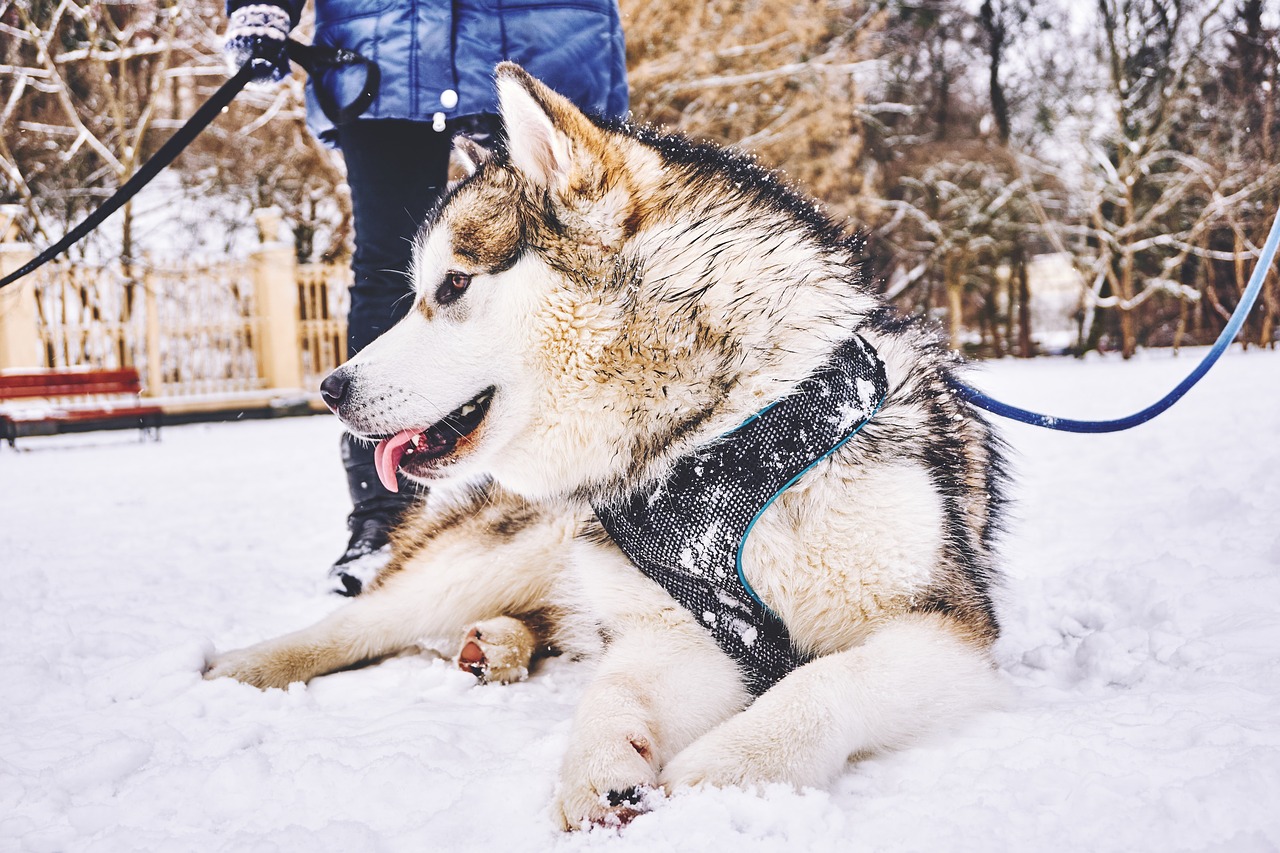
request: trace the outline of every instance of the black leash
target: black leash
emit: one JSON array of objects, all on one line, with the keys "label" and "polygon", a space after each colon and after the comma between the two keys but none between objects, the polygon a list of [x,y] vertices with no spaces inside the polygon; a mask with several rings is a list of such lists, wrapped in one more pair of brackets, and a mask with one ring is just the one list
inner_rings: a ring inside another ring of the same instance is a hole
[{"label": "black leash", "polygon": [[[56,257],[97,228],[101,223],[131,199],[177,157],[223,110],[253,78],[252,61],[233,75],[115,193],[61,239],[47,248],[34,259],[0,280],[0,289],[15,282]],[[287,44],[288,55],[313,77],[339,66],[362,64],[367,72],[361,93],[349,104],[340,107],[323,85],[314,87],[321,109],[334,124],[340,126],[357,118],[376,97],[380,80],[380,71],[374,62],[348,50],[305,45],[289,40]]]},{"label": "black leash", "polygon": [[358,64],[364,66],[365,78],[360,92],[348,105],[339,105],[326,87],[318,84],[312,87],[323,114],[336,126],[341,127],[358,118],[370,105],[377,95],[380,84],[380,69],[376,63],[352,51],[340,48],[304,44],[288,39],[286,45],[289,58],[300,65],[310,77],[315,78],[334,68]]}]

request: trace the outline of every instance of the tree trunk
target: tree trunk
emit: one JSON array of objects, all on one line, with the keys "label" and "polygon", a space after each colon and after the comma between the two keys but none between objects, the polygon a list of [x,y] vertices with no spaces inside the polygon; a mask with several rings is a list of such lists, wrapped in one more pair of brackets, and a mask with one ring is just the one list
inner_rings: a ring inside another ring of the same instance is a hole
[{"label": "tree trunk", "polygon": [[958,268],[959,263],[954,254],[948,257],[944,264],[945,274],[945,282],[948,310],[948,324],[951,348],[960,351],[961,345],[963,294],[962,283]]},{"label": "tree trunk", "polygon": [[1179,300],[1179,315],[1172,344],[1172,348],[1175,356],[1179,354],[1182,340],[1186,330],[1188,315],[1188,304],[1187,300]]},{"label": "tree trunk", "polygon": [[1000,327],[997,303],[993,292],[992,297],[986,300],[984,307],[984,329],[989,331],[993,358],[1003,358],[1006,350],[1004,340],[1000,333]]},{"label": "tree trunk", "polygon": [[[1266,272],[1261,294],[1261,299],[1263,308],[1258,346],[1276,349],[1275,330],[1276,317],[1280,317],[1280,277],[1277,273],[1275,262]],[[1269,113],[1271,102],[1269,98],[1267,102]]]},{"label": "tree trunk", "polygon": [[1012,352],[1016,351],[1015,321],[1015,305],[1017,312],[1021,311],[1018,295],[1018,289],[1015,276],[1011,274],[1002,282],[1004,286],[1006,299],[1006,308],[1004,328],[1004,338],[1007,351]]},{"label": "tree trunk", "polygon": [[1263,309],[1259,339],[1259,346],[1276,349],[1275,332],[1275,318],[1280,312],[1280,278],[1276,274],[1275,267],[1267,271],[1262,291],[1262,299]]},{"label": "tree trunk", "polygon": [[[1079,354],[1082,358],[1086,352],[1093,350],[1099,351],[1100,341],[1106,329],[1109,309],[1099,305],[1088,303],[1086,307],[1092,311],[1091,320],[1087,309],[1084,326],[1088,328]],[[1105,298],[1114,295],[1110,276],[1104,276],[1096,297]]]},{"label": "tree trunk", "polygon": [[1015,268],[1018,291],[1018,348],[1021,358],[1030,358],[1034,356],[1031,334],[1031,298],[1029,288],[1029,277],[1027,261],[1023,248],[1019,246],[1015,254],[1016,263]]},{"label": "tree trunk", "polygon": [[[1234,268],[1236,284],[1237,306],[1244,292],[1246,284],[1243,240],[1238,230],[1235,235],[1234,252]],[[1248,318],[1246,317],[1245,327],[1242,329],[1243,333],[1240,337],[1242,348],[1247,351],[1249,342],[1248,333]]]},{"label": "tree trunk", "polygon": [[[1136,352],[1136,323],[1133,310],[1128,306],[1134,295],[1134,283],[1136,260],[1135,255],[1130,245],[1126,244],[1120,256],[1121,269],[1119,279],[1119,304],[1122,358],[1126,360],[1130,359]],[[1126,184],[1124,225],[1126,230],[1133,225],[1135,209],[1132,185]]]}]

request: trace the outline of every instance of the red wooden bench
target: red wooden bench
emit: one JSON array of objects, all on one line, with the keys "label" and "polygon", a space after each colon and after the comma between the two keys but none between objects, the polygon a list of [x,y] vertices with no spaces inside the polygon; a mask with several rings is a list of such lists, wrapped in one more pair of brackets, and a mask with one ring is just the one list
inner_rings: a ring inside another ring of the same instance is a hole
[{"label": "red wooden bench", "polygon": [[29,406],[10,406],[0,410],[0,440],[7,440],[11,447],[16,447],[16,438],[103,429],[138,428],[158,440],[162,411],[158,406],[141,404],[140,396],[141,386],[139,372],[134,367],[108,370],[50,370],[16,373],[0,373],[0,403],[16,400],[43,401]]}]

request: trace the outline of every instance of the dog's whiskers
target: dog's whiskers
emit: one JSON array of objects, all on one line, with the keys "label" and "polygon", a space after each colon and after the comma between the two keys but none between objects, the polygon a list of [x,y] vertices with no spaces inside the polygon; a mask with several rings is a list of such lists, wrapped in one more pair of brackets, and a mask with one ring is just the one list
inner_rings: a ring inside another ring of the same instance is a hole
[{"label": "dog's whiskers", "polygon": [[[457,438],[465,437],[466,433],[461,432],[458,428],[447,422],[447,419],[452,410],[434,420],[431,426],[441,428],[447,428],[455,433]],[[425,402],[431,408],[439,412],[439,406],[431,401],[424,395],[419,392],[408,392],[413,396],[418,398]]]}]

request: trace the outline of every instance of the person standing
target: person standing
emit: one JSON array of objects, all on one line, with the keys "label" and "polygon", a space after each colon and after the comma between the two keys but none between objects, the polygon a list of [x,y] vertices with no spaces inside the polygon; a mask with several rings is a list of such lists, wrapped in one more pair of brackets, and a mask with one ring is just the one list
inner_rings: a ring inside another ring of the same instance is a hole
[{"label": "person standing", "polygon": [[[409,273],[413,237],[445,189],[453,134],[462,132],[483,146],[501,146],[493,68],[504,59],[514,61],[587,112],[612,120],[625,116],[628,106],[624,40],[616,0],[383,0],[317,0],[315,44],[351,50],[376,63],[382,76],[374,99],[359,117],[338,127],[324,114],[315,93],[319,86],[338,104],[351,103],[365,86],[365,71],[360,65],[329,68],[307,82],[307,121],[314,134],[343,152],[351,195],[355,234],[348,325],[348,359],[405,316],[413,304]],[[342,435],[341,454],[353,507],[348,519],[350,542],[329,572],[332,592],[354,596],[390,559],[389,532],[421,494],[406,482],[397,494],[384,489],[375,471],[372,446]],[[228,0],[224,53],[235,70],[252,61],[256,85],[276,84],[291,73],[285,41],[300,17],[305,0]]]}]

